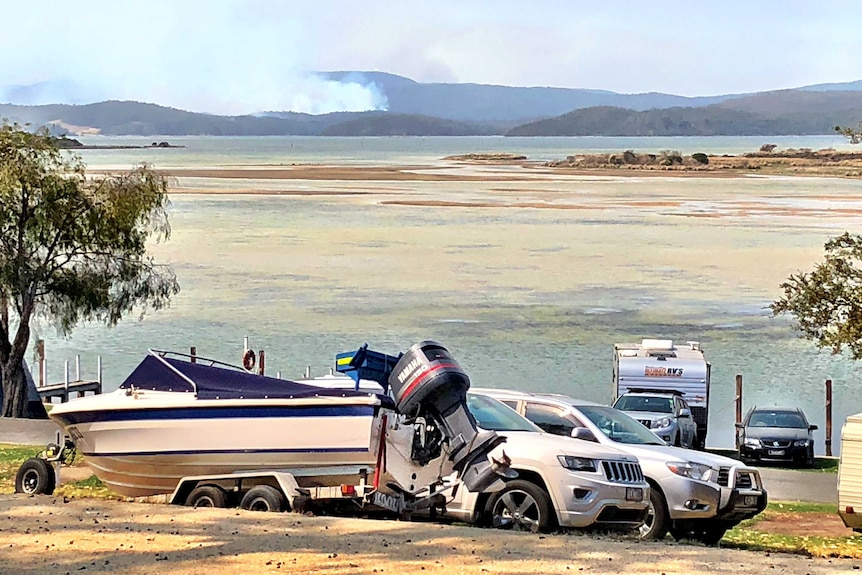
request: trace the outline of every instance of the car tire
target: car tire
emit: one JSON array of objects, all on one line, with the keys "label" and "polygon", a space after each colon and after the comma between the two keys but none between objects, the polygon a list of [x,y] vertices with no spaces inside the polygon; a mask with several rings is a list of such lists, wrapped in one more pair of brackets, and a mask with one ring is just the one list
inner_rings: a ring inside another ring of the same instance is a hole
[{"label": "car tire", "polygon": [[505,487],[491,496],[485,507],[485,514],[492,527],[517,531],[542,532],[547,532],[556,524],[549,496],[545,490],[534,483],[524,480],[514,480],[506,483]]},{"label": "car tire", "polygon": [[280,512],[284,510],[286,506],[286,500],[283,494],[277,489],[269,485],[259,485],[250,489],[243,497],[240,504],[241,509],[252,511],[275,512]]},{"label": "car tire", "polygon": [[650,492],[650,498],[647,516],[644,523],[638,531],[640,539],[646,541],[657,541],[663,539],[667,533],[670,520],[668,515],[667,506],[663,494],[656,487],[651,487]]}]

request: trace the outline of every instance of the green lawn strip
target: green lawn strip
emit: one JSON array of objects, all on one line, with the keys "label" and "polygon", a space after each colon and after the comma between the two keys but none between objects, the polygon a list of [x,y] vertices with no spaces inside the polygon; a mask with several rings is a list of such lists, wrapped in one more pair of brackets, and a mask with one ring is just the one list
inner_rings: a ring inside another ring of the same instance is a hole
[{"label": "green lawn strip", "polygon": [[837,514],[837,506],[832,504],[785,502],[769,503],[766,510],[754,518],[744,521],[734,528],[727,532],[721,543],[722,547],[734,548],[755,551],[790,553],[816,557],[840,557],[862,559],[862,538],[848,529],[846,536],[834,537],[786,535],[767,533],[758,530],[758,523],[767,520],[794,521],[794,514],[817,513]]}]

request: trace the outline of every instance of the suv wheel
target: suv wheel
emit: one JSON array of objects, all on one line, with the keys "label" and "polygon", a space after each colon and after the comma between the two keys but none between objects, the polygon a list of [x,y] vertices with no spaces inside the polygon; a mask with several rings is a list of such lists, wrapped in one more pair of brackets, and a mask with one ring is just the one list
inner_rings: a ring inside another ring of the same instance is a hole
[{"label": "suv wheel", "polygon": [[650,498],[647,516],[643,524],[639,529],[639,535],[642,540],[651,541],[655,541],[663,539],[667,533],[669,521],[666,503],[662,494],[655,488],[651,486],[650,493]]},{"label": "suv wheel", "polygon": [[547,532],[554,523],[552,516],[553,512],[548,494],[539,486],[529,481],[523,480],[514,480],[508,482],[502,490],[493,494],[486,506],[486,514],[489,518],[492,527],[518,531]]}]

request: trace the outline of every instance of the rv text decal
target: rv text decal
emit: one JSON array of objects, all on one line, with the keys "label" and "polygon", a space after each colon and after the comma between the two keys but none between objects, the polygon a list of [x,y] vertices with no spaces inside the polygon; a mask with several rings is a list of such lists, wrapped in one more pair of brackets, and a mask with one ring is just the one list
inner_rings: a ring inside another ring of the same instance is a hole
[{"label": "rv text decal", "polygon": [[645,366],[644,371],[644,376],[659,377],[683,377],[683,368],[677,368],[657,367]]}]

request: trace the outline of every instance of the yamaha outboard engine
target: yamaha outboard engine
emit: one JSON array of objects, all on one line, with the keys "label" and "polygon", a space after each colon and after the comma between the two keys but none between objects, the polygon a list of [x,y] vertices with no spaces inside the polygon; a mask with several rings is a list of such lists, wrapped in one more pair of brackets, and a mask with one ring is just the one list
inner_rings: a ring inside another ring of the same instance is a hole
[{"label": "yamaha outboard engine", "polygon": [[488,453],[506,440],[492,431],[479,432],[474,418],[467,408],[466,395],[470,382],[467,375],[444,347],[433,341],[423,341],[414,345],[400,357],[389,375],[388,382],[396,402],[396,409],[402,414],[413,417],[422,417],[436,425],[449,444],[449,458],[468,490],[478,492],[487,489],[498,479],[515,475],[508,467],[508,461],[488,461]]}]

